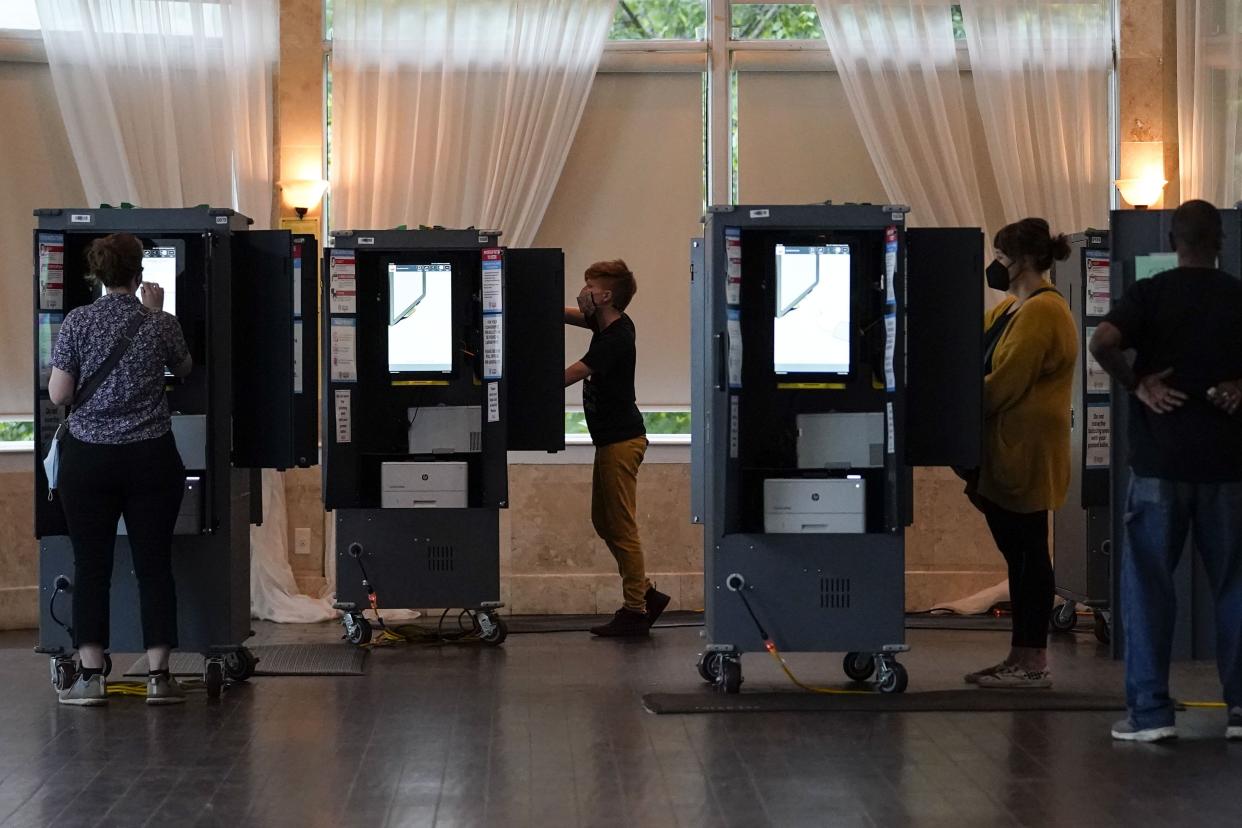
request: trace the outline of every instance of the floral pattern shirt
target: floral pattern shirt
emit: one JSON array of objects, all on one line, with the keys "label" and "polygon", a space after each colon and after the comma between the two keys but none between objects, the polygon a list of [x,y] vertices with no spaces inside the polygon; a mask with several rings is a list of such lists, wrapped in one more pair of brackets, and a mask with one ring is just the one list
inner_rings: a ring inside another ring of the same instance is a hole
[{"label": "floral pattern shirt", "polygon": [[171,421],[165,390],[165,367],[173,368],[184,362],[189,352],[180,324],[174,316],[165,312],[151,313],[133,294],[105,294],[90,305],[75,308],[64,318],[52,356],[51,365],[75,377],[78,388],[101,367],[137,312],[149,315],[110,375],[82,408],[74,407],[68,422],[69,431],[76,438],[87,443],[122,444],[161,437],[170,431]]}]

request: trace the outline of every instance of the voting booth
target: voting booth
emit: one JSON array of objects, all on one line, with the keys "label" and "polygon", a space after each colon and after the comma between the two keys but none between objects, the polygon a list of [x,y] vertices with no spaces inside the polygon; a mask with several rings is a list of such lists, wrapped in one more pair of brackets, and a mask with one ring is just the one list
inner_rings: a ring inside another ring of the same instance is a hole
[{"label": "voting booth", "polygon": [[[258,470],[312,466],[317,462],[317,414],[314,373],[318,348],[316,286],[318,251],[313,237],[249,229],[252,220],[230,209],[198,207],[179,209],[40,209],[33,238],[36,431],[34,521],[39,544],[40,633],[37,651],[51,656],[53,685],[65,687],[73,682],[72,640],[67,627],[73,604],[73,552],[59,498],[48,486],[41,461],[66,411],[49,400],[50,359],[61,322],[71,310],[94,302],[102,290],[87,280],[86,250],[93,240],[120,231],[138,236],[144,245],[143,278],[165,288],[164,310],[178,318],[195,365],[189,377],[165,377],[173,433],[185,467],[184,494],[172,544],[181,649],[204,654],[207,688],[214,695],[226,679],[244,680],[254,672],[255,658],[243,644],[250,636],[250,526],[263,520]],[[142,651],[137,585],[123,523],[118,528],[111,605],[112,648],[121,653]]]}]

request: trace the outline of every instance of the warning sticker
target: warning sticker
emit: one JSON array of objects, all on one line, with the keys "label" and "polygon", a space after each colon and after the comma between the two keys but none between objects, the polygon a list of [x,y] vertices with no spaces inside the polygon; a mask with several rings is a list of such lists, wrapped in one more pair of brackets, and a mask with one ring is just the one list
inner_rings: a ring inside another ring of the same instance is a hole
[{"label": "warning sticker", "polygon": [[330,267],[330,280],[329,313],[334,314],[352,314],[357,312],[356,262],[353,251],[337,251],[333,250]]},{"label": "warning sticker", "polygon": [[1111,408],[1106,404],[1088,405],[1087,412],[1085,456],[1085,467],[1090,468],[1105,468],[1110,465],[1111,445]]}]

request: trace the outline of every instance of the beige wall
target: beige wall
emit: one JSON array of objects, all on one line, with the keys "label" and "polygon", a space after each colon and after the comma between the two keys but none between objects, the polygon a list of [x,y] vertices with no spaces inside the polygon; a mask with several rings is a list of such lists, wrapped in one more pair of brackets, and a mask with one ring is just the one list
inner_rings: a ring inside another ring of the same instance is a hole
[{"label": "beige wall", "polygon": [[[46,63],[0,62],[0,163],[0,248],[7,254],[0,258],[0,344],[6,357],[0,360],[0,414],[30,415],[32,411],[32,328],[31,324],[33,209],[84,204],[84,195],[56,104],[50,73]],[[33,459],[29,453],[0,455],[0,629],[33,626],[37,617],[37,545],[33,535]]]},{"label": "beige wall", "polygon": [[[701,119],[702,80],[699,74],[598,74],[593,86],[571,151],[534,245],[564,248],[566,260],[566,299],[570,304],[581,288],[582,274],[590,263],[599,259],[624,258],[638,278],[639,291],[628,312],[635,321],[640,343],[636,380],[639,403],[645,407],[689,406],[689,239],[701,233],[703,165]],[[581,357],[589,338],[576,329],[567,335],[567,357]],[[574,387],[568,397],[569,405],[580,404],[580,390]]]},{"label": "beige wall", "polygon": [[83,190],[56,103],[50,72],[46,63],[0,62],[0,104],[5,117],[0,118],[0,248],[7,252],[0,262],[0,278],[4,287],[0,300],[0,344],[6,357],[0,361],[0,415],[11,414],[31,415],[33,403],[31,395],[32,336],[30,323],[32,280],[31,248],[34,223],[32,212],[38,207],[83,206]]}]

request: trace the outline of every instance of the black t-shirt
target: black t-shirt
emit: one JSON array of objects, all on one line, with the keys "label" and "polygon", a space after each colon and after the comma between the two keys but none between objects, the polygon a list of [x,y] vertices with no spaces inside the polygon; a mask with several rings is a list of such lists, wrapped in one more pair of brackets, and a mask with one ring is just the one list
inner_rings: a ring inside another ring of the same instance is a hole
[{"label": "black t-shirt", "polygon": [[602,446],[633,439],[646,434],[642,416],[635,402],[636,331],[633,322],[623,312],[620,317],[603,330],[598,330],[596,317],[587,318],[588,325],[594,333],[588,351],[581,361],[591,369],[592,373],[583,383],[583,401],[588,429],[595,445]]},{"label": "black t-shirt", "polygon": [[1218,382],[1242,378],[1242,281],[1220,270],[1180,267],[1136,283],[1119,300],[1105,319],[1121,330],[1124,349],[1136,349],[1135,371],[1139,377],[1173,368],[1166,382],[1190,398],[1171,414],[1155,414],[1131,394],[1129,425],[1130,459],[1134,472],[1140,476],[1199,483],[1242,481],[1242,414],[1229,415],[1212,404],[1205,392]]}]

